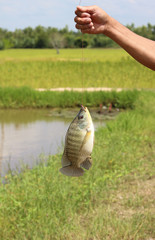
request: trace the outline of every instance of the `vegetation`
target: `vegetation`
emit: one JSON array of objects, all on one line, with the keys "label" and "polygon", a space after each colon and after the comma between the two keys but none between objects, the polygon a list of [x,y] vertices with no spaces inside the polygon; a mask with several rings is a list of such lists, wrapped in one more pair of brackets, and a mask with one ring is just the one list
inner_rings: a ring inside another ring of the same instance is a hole
[{"label": "vegetation", "polygon": [[88,106],[97,106],[101,103],[106,105],[112,103],[114,107],[128,108],[128,112],[121,112],[114,121],[107,122],[106,128],[99,128],[95,134],[95,143],[92,156],[93,162],[93,167],[80,178],[71,178],[61,175],[58,170],[61,166],[61,154],[50,156],[46,163],[47,156],[42,156],[40,165],[30,170],[26,166],[21,173],[9,172],[0,183],[0,239],[60,240],[82,240],[98,240],[102,239],[109,240],[134,240],[155,239],[154,213],[154,194],[155,174],[154,170],[155,148],[155,91],[127,91],[119,92],[75,93],[66,91],[62,93],[49,91],[39,92],[31,88],[48,87],[114,87],[137,88],[155,88],[154,72],[142,66],[127,56],[123,50],[119,49],[98,50],[94,49],[85,49],[83,62],[81,59],[81,53],[78,49],[70,50],[62,49],[59,55],[53,50],[12,50],[0,51],[0,108],[46,107],[73,107],[82,103]]},{"label": "vegetation", "polygon": [[134,108],[135,100],[139,95],[138,91],[130,91],[114,92],[116,91],[108,92],[102,92],[104,91],[96,92],[71,92],[67,91],[61,92],[55,92],[47,91],[41,92],[31,89],[27,87],[15,88],[7,87],[9,88],[0,88],[0,108],[36,108],[59,107],[63,108],[68,107],[73,107],[80,106],[82,102],[84,105],[91,106],[98,106],[101,104],[107,105],[112,102],[113,107],[125,108]]},{"label": "vegetation", "polygon": [[[28,27],[24,29],[17,29],[13,32],[0,28],[0,49],[15,48],[54,48],[58,50],[60,48],[77,48],[82,47],[81,33],[79,32],[69,31],[67,25],[65,28],[58,30],[60,29],[50,27],[46,28],[42,26],[38,26],[35,28]],[[103,35],[95,36],[97,35],[85,35],[83,43],[83,47],[87,47],[96,48],[100,47],[105,48],[118,47],[117,44],[110,39]],[[134,32],[142,36],[146,37],[150,39],[155,40],[155,26],[148,23],[147,26],[135,27],[134,24],[128,25],[126,26]],[[59,51],[56,52],[59,53]]]},{"label": "vegetation", "polygon": [[77,49],[62,49],[59,55],[57,55],[55,50],[28,50],[22,49],[24,50],[8,50],[0,52],[0,87],[15,87],[28,86],[32,88],[48,88],[46,89],[57,87],[111,87],[115,88],[119,87],[126,88],[155,88],[155,72],[144,67],[131,58],[123,49],[85,49],[83,53],[84,57],[82,61],[82,52]]},{"label": "vegetation", "polygon": [[19,239],[69,240],[74,239],[79,240],[100,239],[111,240],[126,239],[131,240],[154,239],[155,235],[154,218],[155,214],[154,209],[154,194],[153,189],[155,182],[154,164],[155,154],[154,150],[155,144],[155,127],[154,123],[155,113],[155,92],[143,91],[135,101],[135,109],[130,111],[119,114],[116,120],[108,122],[106,128],[100,128],[96,133],[96,137],[94,149],[92,156],[93,162],[93,167],[80,178],[71,178],[61,175],[58,170],[61,164],[61,155],[50,157],[46,166],[43,159],[40,165],[31,170],[26,168],[22,173],[14,175],[8,174],[5,178],[6,184],[0,186],[0,239]]}]

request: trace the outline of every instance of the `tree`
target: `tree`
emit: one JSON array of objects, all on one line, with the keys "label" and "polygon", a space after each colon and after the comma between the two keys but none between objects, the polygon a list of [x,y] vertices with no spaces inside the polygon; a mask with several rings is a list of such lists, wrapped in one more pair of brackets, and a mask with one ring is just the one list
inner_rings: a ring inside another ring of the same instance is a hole
[{"label": "tree", "polygon": [[[84,34],[83,37],[80,31],[69,31],[67,24],[64,28],[60,29],[56,29],[58,28],[50,27],[46,28],[40,25],[35,28],[29,27],[22,29],[17,29],[14,31],[9,31],[5,29],[0,28],[0,49],[11,48],[55,48],[58,54],[60,48],[72,48],[77,47],[75,48],[98,47],[98,48],[119,47],[115,42],[103,35],[94,35]],[[134,22],[130,25],[126,25],[130,30],[140,35],[150,39],[155,40],[155,25],[151,25],[149,22],[146,26],[135,27]]]},{"label": "tree", "polygon": [[35,33],[34,35],[34,30],[30,27],[28,27],[23,30],[24,35],[30,37],[34,37]]},{"label": "tree", "polygon": [[65,36],[65,48],[74,48],[75,47],[74,43],[75,37],[73,34],[67,33],[69,34],[65,34],[64,38]]},{"label": "tree", "polygon": [[4,44],[2,40],[0,38],[0,50],[3,50],[4,48]]},{"label": "tree", "polygon": [[27,38],[24,38],[23,44],[23,48],[34,48],[35,46],[35,39],[30,37],[25,37]]},{"label": "tree", "polygon": [[46,34],[45,33],[42,33],[38,34],[38,35],[35,42],[35,48],[47,48],[48,46],[48,39]]},{"label": "tree", "polygon": [[58,32],[55,32],[51,34],[50,39],[51,46],[55,49],[56,49],[57,54],[59,54],[59,49],[64,47],[65,45],[65,39],[63,35]]},{"label": "tree", "polygon": [[69,32],[68,26],[67,24],[64,28],[59,31],[61,34],[65,34]]},{"label": "tree", "polygon": [[16,29],[13,34],[13,44],[15,48],[23,48],[24,35],[22,30],[20,29]]},{"label": "tree", "polygon": [[76,41],[74,43],[77,48],[83,48],[81,47],[86,48],[88,46],[88,42],[86,40],[82,40],[82,38],[78,38],[74,40]]}]

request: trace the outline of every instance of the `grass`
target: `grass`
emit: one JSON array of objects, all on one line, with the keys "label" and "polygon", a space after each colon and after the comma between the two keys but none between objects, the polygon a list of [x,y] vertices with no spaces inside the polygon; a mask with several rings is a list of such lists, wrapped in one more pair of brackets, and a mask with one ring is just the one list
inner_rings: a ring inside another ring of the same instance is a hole
[{"label": "grass", "polygon": [[99,239],[112,240],[120,239],[129,240],[143,240],[155,238],[155,215],[154,196],[155,174],[154,170],[155,148],[155,127],[154,123],[155,113],[155,92],[142,91],[135,100],[135,109],[119,114],[116,120],[108,122],[106,128],[99,128],[96,134],[95,144],[92,156],[93,160],[93,167],[80,178],[69,178],[60,174],[58,170],[60,168],[61,154],[49,158],[47,166],[43,163],[31,170],[25,168],[22,173],[14,175],[9,174],[5,177],[5,181],[10,184],[1,185],[0,190],[0,239],[6,239],[62,240],[69,240],[73,239],[80,240],[101,240]]},{"label": "grass", "polygon": [[[57,61],[55,60],[62,61],[81,61],[82,57],[82,50],[76,49],[60,49],[60,54],[57,54],[56,50],[52,49],[8,49],[10,50],[0,51],[0,61],[21,61],[34,60],[38,61],[39,60],[43,61],[41,60],[47,61],[45,60]],[[84,49],[84,59],[87,61],[103,61],[101,62],[110,61],[115,62],[119,60],[123,57],[127,57],[128,55],[126,52],[121,49],[105,49],[101,51],[101,49]],[[104,56],[103,58],[103,54],[104,52]]]},{"label": "grass", "polygon": [[[13,239],[18,240],[23,239],[42,240],[82,240],[142,240],[155,239],[155,203],[154,193],[155,181],[154,161],[155,157],[155,91],[124,91],[119,93],[115,92],[80,93],[66,92],[37,92],[31,88],[74,87],[109,87],[142,88],[155,88],[155,77],[154,72],[142,66],[133,60],[122,49],[109,49],[105,50],[89,49],[84,49],[84,63],[81,59],[82,52],[77,49],[71,50],[63,49],[58,56],[54,50],[8,50],[0,52],[0,108],[49,107],[72,107],[79,106],[83,100],[83,104],[89,106],[97,106],[101,103],[107,105],[112,102],[113,107],[128,108],[128,112],[121,112],[114,121],[107,122],[107,128],[99,128],[95,135],[95,144],[92,156],[94,166],[80,178],[69,178],[60,174],[58,170],[61,165],[61,154],[50,156],[47,163],[43,160],[47,158],[43,156],[41,164],[30,170],[26,166],[21,173],[8,173],[3,180],[6,184],[0,183],[0,239],[5,240]],[[82,76],[82,67],[85,72]]]},{"label": "grass", "polygon": [[115,87],[130,88],[155,88],[155,73],[147,68],[142,66],[130,57],[126,52],[121,49],[83,49],[84,59],[82,61],[82,50],[76,49],[62,49],[59,55],[57,55],[55,50],[21,50],[6,50],[0,52],[0,87],[15,87],[28,86],[34,88],[43,88],[68,87],[110,87],[117,88]]},{"label": "grass", "polygon": [[118,92],[114,91],[110,92],[101,92],[103,91],[97,92],[71,92],[67,91],[61,92],[54,92],[48,91],[40,92],[32,89],[28,87],[12,88],[14,87],[7,87],[5,88],[0,88],[0,108],[36,108],[59,107],[63,108],[68,107],[76,107],[81,105],[81,103],[88,106],[99,106],[101,103],[108,106],[109,103],[112,103],[113,107],[123,108],[127,109],[128,108],[134,108],[135,100],[138,97],[139,93],[137,90],[131,91],[126,91]]}]

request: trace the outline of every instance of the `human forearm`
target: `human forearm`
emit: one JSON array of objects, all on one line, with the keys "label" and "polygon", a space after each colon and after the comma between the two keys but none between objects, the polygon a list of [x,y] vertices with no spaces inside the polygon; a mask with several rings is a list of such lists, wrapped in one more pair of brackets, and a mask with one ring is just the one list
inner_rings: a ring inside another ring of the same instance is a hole
[{"label": "human forearm", "polygon": [[150,40],[146,38],[140,36],[131,31],[116,20],[108,15],[104,10],[96,6],[82,7],[78,6],[75,12],[76,15],[75,20],[76,24],[76,28],[81,30],[82,33],[95,34],[104,34],[109,37],[117,43],[128,52],[131,56],[144,65],[153,70],[155,70],[155,41]]},{"label": "human forearm", "polygon": [[108,25],[104,34],[109,37],[117,43],[125,50],[134,58],[141,63],[146,66],[152,69],[153,70],[155,70],[155,42],[153,41],[140,36],[131,31],[127,28],[114,19],[110,17]]}]

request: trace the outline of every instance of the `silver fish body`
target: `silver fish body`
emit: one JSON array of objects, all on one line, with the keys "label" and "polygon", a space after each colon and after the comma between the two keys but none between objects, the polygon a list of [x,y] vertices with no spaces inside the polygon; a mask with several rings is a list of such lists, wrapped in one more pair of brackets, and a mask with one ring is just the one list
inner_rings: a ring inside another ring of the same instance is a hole
[{"label": "silver fish body", "polygon": [[81,176],[83,175],[84,171],[82,168],[89,170],[92,164],[91,154],[93,149],[94,139],[94,128],[92,120],[89,112],[87,108],[82,106],[81,107],[80,111],[78,114],[72,122],[69,127],[66,136],[65,141],[65,145],[63,154],[62,159],[62,167],[60,170],[61,173],[68,176],[72,176],[76,177]]}]

